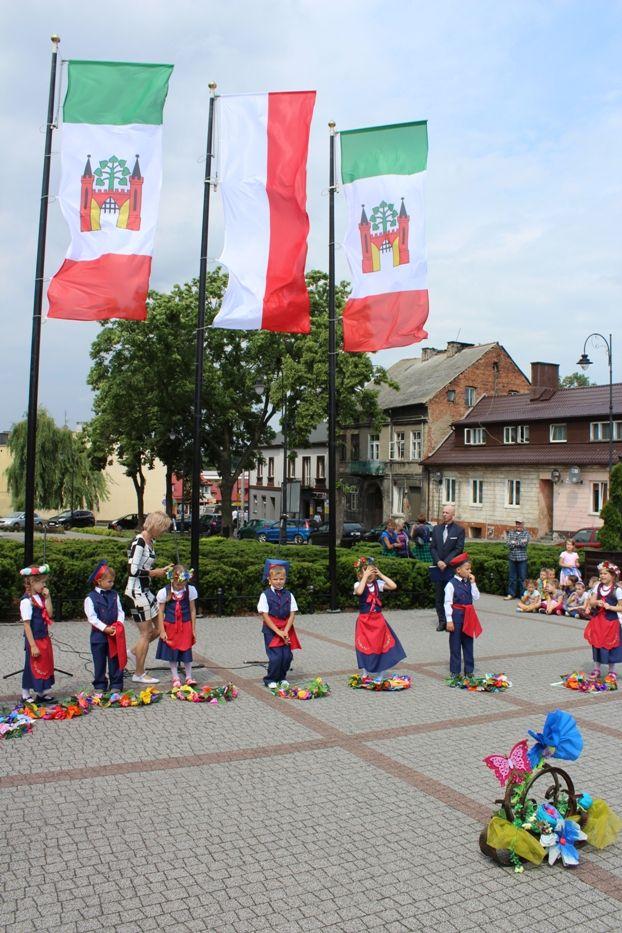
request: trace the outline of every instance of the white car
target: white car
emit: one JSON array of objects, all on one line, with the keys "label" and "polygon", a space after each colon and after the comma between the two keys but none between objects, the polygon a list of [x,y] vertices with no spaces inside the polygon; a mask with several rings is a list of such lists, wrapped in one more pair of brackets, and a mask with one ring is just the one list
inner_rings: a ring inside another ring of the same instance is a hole
[{"label": "white car", "polygon": [[[16,512],[2,518],[0,518],[0,531],[23,531],[25,527],[25,512]],[[35,527],[43,527],[44,523],[37,513],[34,513],[34,523]]]}]

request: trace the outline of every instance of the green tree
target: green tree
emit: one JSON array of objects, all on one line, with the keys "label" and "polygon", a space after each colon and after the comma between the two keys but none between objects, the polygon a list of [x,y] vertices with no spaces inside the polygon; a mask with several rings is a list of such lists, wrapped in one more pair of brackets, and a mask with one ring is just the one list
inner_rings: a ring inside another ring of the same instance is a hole
[{"label": "green tree", "polygon": [[593,385],[587,375],[576,371],[563,377],[560,381],[560,388],[587,387]]},{"label": "green tree", "polygon": [[[231,528],[231,495],[239,475],[255,463],[261,447],[274,437],[273,422],[287,401],[289,443],[302,445],[312,429],[327,416],[328,315],[327,310],[328,280],[325,273],[313,271],[306,276],[311,299],[312,326],[311,335],[285,335],[262,331],[236,331],[207,327],[204,344],[205,359],[202,398],[202,451],[204,467],[215,467],[221,478],[223,528]],[[174,287],[169,294],[151,293],[146,324],[118,321],[105,324],[92,347],[93,366],[88,379],[95,392],[94,418],[90,428],[103,457],[114,451],[134,481],[141,514],[145,467],[151,467],[156,457],[166,464],[167,474],[191,472],[194,375],[194,334],[196,326],[197,281]],[[386,380],[384,370],[374,366],[366,354],[339,354],[336,380],[342,424],[357,418],[373,419],[380,417],[375,392],[367,384]],[[208,274],[206,320],[209,325],[220,307],[227,279],[220,270]],[[347,296],[347,282],[337,287],[337,301],[340,308]]]},{"label": "green tree", "polygon": [[[59,428],[45,409],[39,409],[37,419],[35,494],[36,507],[41,509],[82,508],[98,508],[100,501],[107,498],[107,484],[105,476],[93,463],[88,438],[83,432],[74,433],[67,427]],[[11,462],[6,472],[9,492],[15,509],[20,510],[24,509],[25,493],[27,431],[27,420],[14,424],[9,436],[8,444],[11,455]]]},{"label": "green tree", "polygon": [[608,501],[601,510],[600,515],[604,523],[598,533],[598,538],[604,550],[622,551],[622,463],[618,463],[612,469],[610,477],[610,488]]}]

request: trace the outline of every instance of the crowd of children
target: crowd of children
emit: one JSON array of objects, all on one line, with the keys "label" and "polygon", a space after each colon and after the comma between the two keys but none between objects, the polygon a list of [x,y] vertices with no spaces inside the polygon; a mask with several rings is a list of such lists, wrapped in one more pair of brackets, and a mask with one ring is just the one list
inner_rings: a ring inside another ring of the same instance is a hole
[{"label": "crowd of children", "polygon": [[591,577],[587,586],[582,578],[579,563],[579,557],[572,539],[565,541],[565,549],[560,555],[558,569],[550,568],[542,568],[537,579],[526,579],[525,588],[516,608],[518,612],[563,616],[588,620],[592,612],[591,599],[599,582],[599,578],[595,576]]}]

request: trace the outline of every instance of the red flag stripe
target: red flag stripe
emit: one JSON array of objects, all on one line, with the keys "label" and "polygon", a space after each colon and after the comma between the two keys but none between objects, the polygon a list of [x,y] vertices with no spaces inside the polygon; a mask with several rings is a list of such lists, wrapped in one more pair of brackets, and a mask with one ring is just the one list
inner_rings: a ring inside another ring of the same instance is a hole
[{"label": "red flag stripe", "polygon": [[146,303],[152,259],[148,255],[116,254],[107,253],[93,260],[66,260],[51,281],[48,291],[49,306],[48,317],[74,320],[91,321],[118,318],[137,320],[146,320]]},{"label": "red flag stripe", "polygon": [[357,299],[350,299],[346,304],[343,314],[343,330],[344,350],[351,352],[373,352],[385,348],[405,346],[425,339],[428,335],[423,327],[428,315],[428,290],[414,290],[373,296]]}]

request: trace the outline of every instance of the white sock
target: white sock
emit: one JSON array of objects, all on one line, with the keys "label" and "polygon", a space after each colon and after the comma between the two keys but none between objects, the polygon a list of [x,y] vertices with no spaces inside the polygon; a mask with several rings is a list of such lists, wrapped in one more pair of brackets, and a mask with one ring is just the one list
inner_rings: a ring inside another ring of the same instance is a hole
[{"label": "white sock", "polygon": [[30,700],[31,698],[30,692],[28,691],[22,690],[22,699],[26,700]]},{"label": "white sock", "polygon": [[171,675],[173,680],[179,679],[178,666],[176,661],[170,661],[169,664]]},{"label": "white sock", "polygon": [[184,662],[184,664],[186,679],[188,679],[192,678],[192,662]]}]

